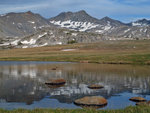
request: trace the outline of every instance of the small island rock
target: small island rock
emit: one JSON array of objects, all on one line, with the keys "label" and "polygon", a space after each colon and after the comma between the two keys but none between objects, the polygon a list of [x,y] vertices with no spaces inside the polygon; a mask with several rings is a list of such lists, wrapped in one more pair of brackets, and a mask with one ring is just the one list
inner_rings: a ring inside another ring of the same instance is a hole
[{"label": "small island rock", "polygon": [[141,97],[133,97],[129,99],[129,100],[137,102],[143,102],[147,100]]}]

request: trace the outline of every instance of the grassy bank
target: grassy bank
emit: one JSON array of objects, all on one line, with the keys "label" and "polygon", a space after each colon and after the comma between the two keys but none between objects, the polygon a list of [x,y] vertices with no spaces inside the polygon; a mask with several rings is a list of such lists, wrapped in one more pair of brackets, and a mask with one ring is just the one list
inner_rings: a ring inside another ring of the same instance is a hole
[{"label": "grassy bank", "polygon": [[[17,61],[64,61],[79,62],[86,61],[94,63],[123,64],[150,64],[150,40],[136,40],[132,41],[104,41],[96,43],[82,44],[75,44],[51,46],[34,48],[20,49],[0,50],[0,60],[6,61],[10,60]],[[73,51],[61,51],[65,49],[77,49]]]},{"label": "grassy bank", "polygon": [[84,109],[75,109],[71,110],[67,109],[42,109],[28,110],[22,109],[14,110],[8,111],[10,110],[0,110],[0,113],[150,113],[150,107],[146,106],[148,107],[144,106],[146,107],[142,106],[144,107],[128,107],[124,109],[118,110],[100,110]]}]

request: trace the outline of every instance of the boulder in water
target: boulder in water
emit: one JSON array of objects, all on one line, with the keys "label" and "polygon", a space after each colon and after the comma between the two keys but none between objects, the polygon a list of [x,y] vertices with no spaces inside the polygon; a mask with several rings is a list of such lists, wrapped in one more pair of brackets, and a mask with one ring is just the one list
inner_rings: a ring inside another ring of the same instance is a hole
[{"label": "boulder in water", "polygon": [[143,102],[147,100],[141,97],[133,97],[128,100],[130,100],[136,102]]},{"label": "boulder in water", "polygon": [[82,107],[93,107],[98,108],[103,107],[107,105],[107,100],[105,98],[101,97],[97,96],[99,97],[95,96],[87,97],[89,96],[85,97],[75,100],[74,103],[75,104]]}]

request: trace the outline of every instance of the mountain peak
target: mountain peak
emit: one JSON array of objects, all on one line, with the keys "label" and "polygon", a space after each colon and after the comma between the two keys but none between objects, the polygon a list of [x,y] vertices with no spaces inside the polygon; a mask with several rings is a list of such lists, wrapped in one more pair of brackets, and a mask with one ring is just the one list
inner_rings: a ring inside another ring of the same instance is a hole
[{"label": "mountain peak", "polygon": [[148,20],[144,18],[145,19],[140,19],[136,21],[138,22],[149,22],[149,20]]},{"label": "mountain peak", "polygon": [[114,20],[110,18],[111,17],[106,16],[100,20],[108,20],[106,21],[110,20]]},{"label": "mountain peak", "polygon": [[125,25],[125,24],[117,20],[115,20],[107,16],[101,19],[100,20],[101,24],[104,25],[110,25],[108,26],[112,25],[110,26],[116,26],[114,27]]},{"label": "mountain peak", "polygon": [[59,16],[65,16],[74,14],[70,11],[66,12],[63,12],[58,15]]},{"label": "mountain peak", "polygon": [[84,10],[79,10],[81,11],[75,12],[78,13],[82,14],[86,14],[88,13]]},{"label": "mountain peak", "polygon": [[69,20],[79,22],[88,22],[97,23],[99,20],[95,18],[94,18],[88,14],[85,12],[87,11],[81,10],[77,12],[63,12],[61,13],[57,16],[50,19],[50,20],[59,21],[68,21]]},{"label": "mountain peak", "polygon": [[30,14],[29,15],[33,14],[31,11],[27,11],[26,14]]}]

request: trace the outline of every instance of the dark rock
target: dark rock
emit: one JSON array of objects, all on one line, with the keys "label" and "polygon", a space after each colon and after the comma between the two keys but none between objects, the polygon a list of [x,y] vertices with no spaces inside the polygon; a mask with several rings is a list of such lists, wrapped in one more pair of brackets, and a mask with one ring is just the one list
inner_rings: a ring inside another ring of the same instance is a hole
[{"label": "dark rock", "polygon": [[58,68],[52,68],[52,70],[56,70]]},{"label": "dark rock", "polygon": [[104,86],[96,84],[92,84],[94,85],[89,85],[88,88],[93,89],[99,89],[104,88]]},{"label": "dark rock", "polygon": [[44,83],[47,85],[63,85],[67,82],[63,79],[54,79],[50,80],[51,81]]}]

